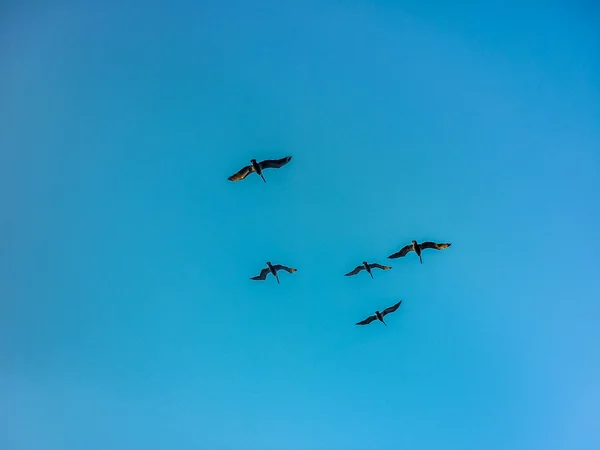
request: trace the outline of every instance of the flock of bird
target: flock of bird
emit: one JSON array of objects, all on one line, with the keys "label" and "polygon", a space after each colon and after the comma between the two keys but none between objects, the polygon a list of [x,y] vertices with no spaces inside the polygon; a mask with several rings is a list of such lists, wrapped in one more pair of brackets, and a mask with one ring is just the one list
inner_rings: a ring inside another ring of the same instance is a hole
[{"label": "flock of bird", "polygon": [[[289,163],[292,157],[287,156],[283,158],[272,160],[264,160],[259,162],[255,159],[250,160],[251,164],[244,167],[227,179],[234,182],[243,180],[252,173],[257,173],[266,184],[266,180],[263,174],[264,169],[273,168],[278,169]],[[412,243],[405,246],[395,253],[388,256],[389,259],[394,259],[406,256],[410,252],[414,251],[419,258],[420,263],[422,264],[422,250],[429,249],[442,250],[451,246],[451,243],[439,243],[428,241],[420,243],[412,239]],[[273,275],[279,284],[280,283],[278,271],[283,270],[289,273],[293,273],[298,270],[281,264],[273,264],[267,260],[266,267],[261,270],[259,275],[249,278],[253,280],[265,281],[269,273]],[[396,311],[403,301],[401,299],[399,302],[380,311],[375,311],[375,314],[370,316],[363,320],[356,323],[356,325],[366,325],[376,320],[380,320],[386,327],[387,325],[384,319],[386,315]],[[393,267],[375,263],[370,263],[364,261],[351,271],[345,274],[345,276],[354,276],[364,270],[374,279],[372,269],[388,271]]]}]

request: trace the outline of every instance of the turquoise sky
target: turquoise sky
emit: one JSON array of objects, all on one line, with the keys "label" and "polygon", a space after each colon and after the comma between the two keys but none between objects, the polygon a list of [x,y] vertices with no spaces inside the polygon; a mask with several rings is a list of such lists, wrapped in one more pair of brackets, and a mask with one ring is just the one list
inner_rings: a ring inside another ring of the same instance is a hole
[{"label": "turquoise sky", "polygon": [[[514,2],[272,1],[130,2],[53,1],[53,7],[4,1],[0,7],[0,444],[1,450],[230,450],[480,449],[590,450],[600,448],[600,176],[600,8],[589,1]],[[226,179],[251,159],[279,158],[294,156],[286,167],[233,184]],[[413,239],[453,243],[449,250],[424,252],[422,266],[414,253],[400,260],[385,259]],[[299,268],[297,273],[250,282],[267,260]],[[402,306],[382,323],[357,328],[354,323],[402,299]],[[364,259],[394,266],[392,271],[343,277]]]}]

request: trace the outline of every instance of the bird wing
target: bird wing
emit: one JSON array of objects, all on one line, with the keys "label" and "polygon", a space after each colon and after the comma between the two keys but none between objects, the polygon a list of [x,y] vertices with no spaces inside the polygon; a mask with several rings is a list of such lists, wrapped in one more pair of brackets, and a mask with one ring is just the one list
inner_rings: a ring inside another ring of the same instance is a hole
[{"label": "bird wing", "polygon": [[428,241],[420,244],[421,249],[434,249],[441,250],[447,248],[452,245],[449,243],[437,243]]},{"label": "bird wing", "polygon": [[293,157],[289,156],[280,159],[272,160],[265,160],[260,162],[260,165],[261,169],[272,168],[279,168],[283,166],[288,163],[291,159]]},{"label": "bird wing", "polygon": [[355,324],[358,325],[365,325],[369,324],[373,321],[377,319],[378,318],[374,315],[373,315]]},{"label": "bird wing", "polygon": [[254,172],[254,167],[251,165],[249,165],[244,167],[236,173],[227,178],[231,181],[233,182],[242,180],[247,177],[250,173]]},{"label": "bird wing", "polygon": [[397,303],[396,304],[385,309],[381,312],[382,316],[384,316],[397,310],[400,305],[402,302],[402,300]]},{"label": "bird wing", "polygon": [[347,276],[351,276],[355,275],[360,272],[360,271],[364,269],[364,267],[365,266],[362,265],[358,266],[352,271],[344,275]]},{"label": "bird wing", "polygon": [[388,257],[388,258],[393,259],[401,257],[403,257],[411,251],[413,251],[413,246],[414,245],[410,244],[404,247],[399,251],[389,256]]},{"label": "bird wing", "polygon": [[280,270],[284,270],[290,273],[293,273],[297,271],[297,269],[288,267],[283,265],[278,264],[273,266],[273,267],[276,271]]},{"label": "bird wing", "polygon": [[387,266],[376,263],[372,263],[374,264],[369,264],[370,268],[377,268],[383,270],[389,270],[393,267],[389,266]]},{"label": "bird wing", "polygon": [[270,271],[268,267],[267,268],[263,268],[260,273],[260,274],[254,277],[252,277],[249,279],[256,280],[265,280],[267,275]]}]

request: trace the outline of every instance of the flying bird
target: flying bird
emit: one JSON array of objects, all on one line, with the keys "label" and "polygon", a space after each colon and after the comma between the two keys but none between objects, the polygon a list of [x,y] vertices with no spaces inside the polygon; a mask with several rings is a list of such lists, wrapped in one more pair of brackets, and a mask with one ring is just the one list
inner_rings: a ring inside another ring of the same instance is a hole
[{"label": "flying bird", "polygon": [[445,249],[451,246],[451,243],[437,243],[428,241],[418,244],[416,240],[412,240],[412,244],[407,245],[397,252],[387,257],[393,259],[403,257],[412,251],[416,252],[422,265],[422,258],[421,254],[422,250],[427,249],[433,249],[440,250]]},{"label": "flying bird", "polygon": [[393,267],[389,266],[386,266],[375,263],[369,264],[368,262],[364,261],[363,261],[362,265],[357,266],[354,270],[344,275],[347,276],[352,276],[357,274],[362,270],[366,270],[373,279],[372,268],[377,268],[383,270],[389,270]]},{"label": "flying bird", "polygon": [[236,173],[227,178],[233,182],[242,180],[246,178],[249,174],[254,172],[258,174],[263,180],[266,184],[266,181],[263,175],[263,170],[269,168],[279,168],[287,164],[291,160],[292,156],[287,156],[281,159],[271,160],[266,160],[259,162],[255,159],[251,159],[251,164],[244,167]]},{"label": "flying bird", "polygon": [[375,314],[355,324],[358,325],[365,325],[369,324],[375,320],[380,320],[386,327],[387,325],[383,318],[383,317],[392,312],[396,311],[401,304],[402,300],[395,304],[385,309],[382,312],[376,311]]},{"label": "flying bird", "polygon": [[267,267],[262,269],[259,275],[249,278],[252,280],[265,280],[268,274],[271,273],[277,280],[278,284],[280,283],[277,271],[284,270],[290,273],[293,273],[297,271],[297,269],[284,266],[279,264],[273,265],[270,261],[266,261]]}]

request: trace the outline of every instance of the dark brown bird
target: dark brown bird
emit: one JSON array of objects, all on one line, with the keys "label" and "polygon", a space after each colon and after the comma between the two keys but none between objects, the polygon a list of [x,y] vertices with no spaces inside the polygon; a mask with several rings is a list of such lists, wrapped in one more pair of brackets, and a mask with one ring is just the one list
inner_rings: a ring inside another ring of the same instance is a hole
[{"label": "dark brown bird", "polygon": [[362,265],[357,266],[354,270],[344,275],[347,276],[352,276],[357,274],[362,270],[366,270],[373,279],[372,268],[377,268],[383,270],[389,270],[393,267],[389,266],[386,266],[375,263],[370,264],[365,261],[363,261]]},{"label": "dark brown bird", "polygon": [[387,326],[383,318],[388,314],[396,311],[401,304],[402,300],[395,304],[385,309],[381,312],[377,311],[376,310],[375,315],[370,316],[362,321],[355,324],[358,325],[366,325],[372,323],[376,319],[380,321],[386,326]]},{"label": "dark brown bird", "polygon": [[291,160],[292,156],[287,156],[281,159],[271,160],[266,160],[259,162],[256,161],[256,159],[251,159],[251,164],[244,167],[236,173],[229,177],[228,176],[228,180],[234,182],[242,180],[246,178],[249,174],[254,172],[258,174],[263,180],[266,184],[266,181],[263,175],[263,170],[269,168],[279,168],[287,164]]},{"label": "dark brown bird", "polygon": [[271,273],[277,280],[278,284],[280,283],[279,278],[277,272],[279,270],[284,270],[290,273],[293,273],[297,271],[297,269],[288,267],[279,264],[273,265],[270,261],[266,261],[267,267],[261,270],[260,274],[254,277],[249,278],[252,280],[265,280],[268,274]]},{"label": "dark brown bird", "polygon": [[428,241],[418,244],[416,240],[412,240],[412,244],[407,245],[397,252],[387,257],[393,259],[403,257],[412,251],[416,252],[422,265],[422,258],[421,254],[422,250],[427,249],[433,249],[440,250],[445,249],[451,246],[451,243],[436,243]]}]

